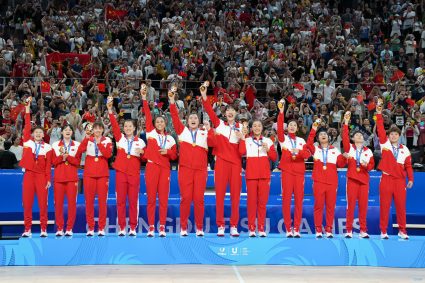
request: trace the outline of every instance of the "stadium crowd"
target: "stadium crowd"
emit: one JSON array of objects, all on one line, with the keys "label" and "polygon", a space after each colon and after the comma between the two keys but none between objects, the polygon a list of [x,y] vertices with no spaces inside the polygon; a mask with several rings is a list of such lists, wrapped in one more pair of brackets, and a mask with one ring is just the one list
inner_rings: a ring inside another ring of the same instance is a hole
[{"label": "stadium crowd", "polygon": [[[106,134],[112,138],[111,125],[106,107],[107,96],[114,96],[114,107],[122,127],[125,118],[137,120],[138,135],[146,139],[145,118],[139,93],[141,83],[146,83],[148,90],[147,98],[153,114],[168,117],[167,131],[175,135],[169,111],[168,90],[173,84],[178,86],[178,99],[176,103],[181,120],[185,122],[189,113],[197,112],[203,121],[208,119],[200,100],[199,86],[205,81],[211,81],[208,93],[215,112],[223,119],[226,104],[232,104],[238,112],[237,119],[242,122],[258,119],[263,121],[266,136],[271,138],[280,152],[276,134],[278,110],[277,103],[282,98],[286,99],[285,120],[297,119],[299,125],[298,136],[307,139],[312,123],[320,117],[330,136],[332,145],[341,149],[341,128],[344,111],[352,111],[350,129],[363,132],[367,146],[379,154],[379,140],[376,134],[375,109],[378,97],[385,100],[384,123],[387,130],[393,123],[402,130],[402,141],[411,151],[415,167],[422,167],[425,141],[425,32],[422,1],[350,1],[286,1],[282,0],[178,1],[105,1],[76,0],[71,1],[27,1],[7,10],[1,19],[0,52],[1,115],[0,120],[0,168],[14,168],[22,156],[23,105],[28,96],[33,96],[31,108],[33,126],[40,125],[45,129],[45,141],[51,144],[61,139],[61,128],[68,123],[75,129],[75,139],[80,142],[85,134],[85,126],[100,119],[106,127]],[[52,54],[59,54],[60,61],[49,59]],[[210,167],[214,168],[214,158],[210,156]]]}]

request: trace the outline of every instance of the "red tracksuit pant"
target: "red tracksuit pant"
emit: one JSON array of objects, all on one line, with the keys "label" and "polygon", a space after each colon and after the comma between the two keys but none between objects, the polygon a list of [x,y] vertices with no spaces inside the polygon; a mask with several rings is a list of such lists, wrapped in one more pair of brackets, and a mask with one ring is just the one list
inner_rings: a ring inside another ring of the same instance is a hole
[{"label": "red tracksuit pant", "polygon": [[117,207],[118,223],[121,230],[125,230],[126,226],[126,207],[127,199],[128,197],[129,209],[129,224],[131,230],[135,230],[138,224],[139,204],[140,177],[141,176],[132,176],[122,172],[116,170],[116,191]]},{"label": "red tracksuit pant", "polygon": [[203,230],[204,208],[204,194],[206,189],[207,175],[207,170],[197,170],[182,166],[179,166],[179,173],[178,178],[180,190],[181,198],[180,206],[181,230],[187,230],[187,224],[190,213],[191,203],[194,202],[195,225],[198,230]]},{"label": "red tracksuit pant", "polygon": [[356,202],[358,202],[359,211],[359,215],[360,231],[367,232],[367,220],[366,222],[368,205],[369,184],[364,184],[348,177],[346,190],[347,196],[347,202],[346,217],[347,222],[346,226],[347,232],[352,232],[354,216],[355,206],[356,208]]},{"label": "red tracksuit pant", "polygon": [[224,160],[220,158],[217,158],[215,169],[215,178],[216,200],[216,223],[218,227],[225,225],[224,216],[224,203],[225,195],[227,188],[227,186],[230,182],[231,210],[231,216],[230,225],[238,227],[239,217],[239,211],[241,188],[242,181],[241,172],[242,168],[241,165],[232,163]]},{"label": "red tracksuit pant", "polygon": [[313,185],[314,197],[314,221],[316,232],[322,232],[323,210],[326,203],[326,221],[325,232],[332,232],[334,217],[337,193],[337,185],[332,185],[316,182],[315,181]]},{"label": "red tracksuit pant", "polygon": [[48,189],[46,188],[47,182],[44,174],[40,174],[29,171],[26,171],[24,175],[23,182],[23,199],[24,217],[24,221],[25,231],[31,230],[32,222],[32,208],[34,200],[34,196],[37,195],[38,204],[40,212],[40,226],[43,231],[47,229],[48,213],[47,209],[48,207]]},{"label": "red tracksuit pant", "polygon": [[264,231],[265,222],[266,216],[266,206],[268,201],[270,190],[270,179],[246,179],[247,191],[247,204],[248,224],[250,230],[254,231],[256,227],[255,221],[257,217],[257,221],[258,227]]},{"label": "red tracksuit pant", "polygon": [[291,205],[292,195],[294,195],[294,208],[293,227],[295,231],[299,232],[300,227],[302,218],[302,214],[304,194],[304,175],[296,175],[285,173],[281,175],[282,191],[282,209],[285,226],[287,231],[291,231],[292,224],[291,213]]},{"label": "red tracksuit pant", "polygon": [[158,194],[159,202],[159,211],[160,225],[165,225],[167,215],[168,201],[170,186],[170,169],[151,162],[148,162],[146,166],[145,175],[146,186],[147,194],[147,201],[148,199],[147,207],[148,221],[149,225],[155,225],[155,220],[156,200]]},{"label": "red tracksuit pant", "polygon": [[98,226],[99,230],[103,230],[106,226],[107,208],[107,202],[109,181],[109,177],[101,177],[97,178],[93,177],[83,177],[84,187],[84,191],[86,207],[86,219],[88,226],[89,230],[94,230],[95,225],[94,216],[94,205],[95,197],[97,194],[98,201],[99,213],[99,217]]},{"label": "red tracksuit pant", "polygon": [[62,231],[64,228],[64,223],[63,210],[65,195],[67,198],[68,208],[68,212],[66,230],[72,230],[75,222],[76,214],[76,205],[78,190],[78,181],[71,181],[67,182],[54,182],[54,192],[55,214],[55,218],[56,226],[58,231]]},{"label": "red tracksuit pant", "polygon": [[388,225],[390,209],[392,200],[394,197],[394,201],[396,210],[397,222],[399,226],[399,231],[405,233],[406,233],[406,181],[402,179],[383,174],[381,179],[380,186],[380,228],[382,233],[386,233]]}]

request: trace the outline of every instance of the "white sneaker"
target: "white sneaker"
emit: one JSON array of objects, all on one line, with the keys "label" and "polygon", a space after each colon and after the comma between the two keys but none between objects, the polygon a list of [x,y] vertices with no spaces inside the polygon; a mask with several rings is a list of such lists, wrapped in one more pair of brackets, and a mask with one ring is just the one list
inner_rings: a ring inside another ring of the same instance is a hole
[{"label": "white sneaker", "polygon": [[400,232],[399,231],[398,235],[401,239],[408,240],[409,238],[409,237],[406,233]]},{"label": "white sneaker", "polygon": [[322,232],[316,232],[316,238],[322,238],[323,236]]},{"label": "white sneaker", "polygon": [[98,236],[101,237],[105,236],[105,231],[103,230],[99,230],[98,232]]},{"label": "white sneaker", "polygon": [[162,237],[166,237],[165,227],[164,225],[160,225],[159,230],[159,236]]},{"label": "white sneaker", "polygon": [[60,237],[64,236],[64,232],[62,230],[58,230],[55,235],[56,237]]},{"label": "white sneaker", "polygon": [[21,236],[21,237],[26,238],[33,236],[32,235],[31,230],[28,230],[24,232]]},{"label": "white sneaker", "polygon": [[296,238],[301,238],[301,235],[299,231],[293,231],[293,237]]},{"label": "white sneaker", "polygon": [[347,232],[344,237],[347,238],[352,238],[353,236],[352,232]]},{"label": "white sneaker", "polygon": [[118,236],[122,237],[126,235],[126,230],[120,230],[118,234]]},{"label": "white sneaker", "polygon": [[66,231],[65,235],[66,237],[70,237],[73,236],[73,231],[71,230],[67,230],[69,231]]},{"label": "white sneaker", "polygon": [[89,230],[86,234],[86,236],[91,237],[95,236],[94,235],[94,230]]},{"label": "white sneaker", "polygon": [[249,237],[256,237],[256,232],[254,231],[249,231]]},{"label": "white sneaker", "polygon": [[233,237],[239,237],[239,233],[237,229],[237,227],[233,226],[230,228],[230,235]]},{"label": "white sneaker", "polygon": [[154,237],[155,235],[155,229],[153,225],[152,224],[149,228],[149,230],[147,234],[147,237]]},{"label": "white sneaker", "polygon": [[221,225],[218,229],[217,236],[220,237],[224,237],[225,233],[225,228],[222,226]]},{"label": "white sneaker", "polygon": [[46,231],[41,231],[40,236],[40,237],[44,238],[49,236],[48,235]]},{"label": "white sneaker", "polygon": [[261,238],[267,237],[267,235],[265,231],[259,231],[259,237],[263,237]]},{"label": "white sneaker", "polygon": [[369,234],[367,232],[361,231],[360,232],[359,237],[361,238],[368,239],[369,238]]},{"label": "white sneaker", "polygon": [[196,230],[196,236],[201,237],[205,236],[204,235],[204,231],[202,230]]},{"label": "white sneaker", "polygon": [[184,237],[188,236],[188,234],[187,230],[181,230],[180,232],[180,236]]},{"label": "white sneaker", "polygon": [[137,234],[136,230],[134,230],[130,229],[129,236],[136,237],[137,235]]},{"label": "white sneaker", "polygon": [[326,232],[326,237],[329,238],[333,238],[333,234],[330,232]]},{"label": "white sneaker", "polygon": [[389,239],[389,237],[387,233],[381,233],[380,237],[382,238],[380,239],[385,239],[385,240]]},{"label": "white sneaker", "polygon": [[289,238],[293,238],[293,234],[292,231],[287,231],[286,233],[286,237]]}]

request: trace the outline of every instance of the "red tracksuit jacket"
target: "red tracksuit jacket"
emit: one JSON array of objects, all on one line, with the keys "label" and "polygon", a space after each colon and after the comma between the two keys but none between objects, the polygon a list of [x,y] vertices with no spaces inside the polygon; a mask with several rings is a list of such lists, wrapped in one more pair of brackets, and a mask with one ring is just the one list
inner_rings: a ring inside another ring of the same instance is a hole
[{"label": "red tracksuit jacket", "polygon": [[[360,170],[361,171],[357,172],[356,147],[354,144],[350,144],[349,134],[349,130],[347,125],[343,125],[342,134],[344,152],[345,152],[349,155],[348,162],[347,178],[349,178],[360,182],[363,184],[369,184],[370,179],[369,172],[373,169],[375,164],[372,151],[367,147],[363,147],[363,150],[360,156]],[[362,163],[367,163],[367,166],[363,166]]]},{"label": "red tracksuit jacket", "polygon": [[241,165],[242,160],[239,151],[239,139],[236,135],[236,131],[241,131],[241,125],[238,123],[236,123],[232,126],[218,118],[212,108],[209,102],[202,100],[204,108],[211,120],[215,128],[216,137],[215,138],[215,143],[216,145],[213,150],[213,154],[222,159],[237,165]]},{"label": "red tracksuit jacket", "polygon": [[401,144],[399,146],[399,151],[397,161],[394,157],[392,146],[386,134],[383,121],[382,114],[377,114],[377,131],[380,143],[382,157],[378,167],[382,172],[396,178],[400,178],[404,179],[407,177],[409,181],[413,181],[413,171],[411,163],[411,157],[409,149],[405,146]]},{"label": "red tracksuit jacket", "polygon": [[314,145],[314,139],[316,135],[316,131],[313,129],[311,129],[309,137],[308,136],[307,146],[310,151],[313,155],[314,161],[314,166],[312,176],[314,182],[322,183],[330,185],[338,186],[338,180],[337,167],[341,168],[346,166],[347,162],[345,157],[341,154],[339,150],[331,145],[329,145],[328,149],[328,153],[326,166],[327,166],[326,170],[323,169],[324,163],[322,152],[322,147]]},{"label": "red tracksuit jacket", "polygon": [[[140,172],[141,162],[144,154],[138,155],[136,154],[136,150],[141,149],[145,149],[146,145],[144,141],[136,136],[133,137],[133,142],[131,148],[130,154],[128,152],[128,143],[127,139],[120,129],[118,122],[113,114],[109,114],[109,116],[111,123],[114,137],[116,141],[117,151],[117,155],[113,167],[116,170],[127,174],[131,176],[139,176]],[[127,158],[129,154],[131,158]]]},{"label": "red tracksuit jacket", "polygon": [[42,174],[45,176],[46,181],[51,181],[51,172],[52,156],[51,147],[48,143],[41,142],[41,146],[39,152],[38,159],[36,162],[36,145],[35,141],[31,137],[31,121],[30,114],[26,112],[25,117],[25,123],[23,141],[23,153],[22,158],[19,165],[27,171],[31,171],[35,173]]},{"label": "red tracksuit jacket", "polygon": [[[245,177],[248,181],[248,179],[270,179],[271,174],[270,165],[270,159],[275,162],[277,158],[277,153],[274,147],[274,143],[268,138],[261,136],[258,140],[253,137],[249,137],[244,140],[240,140],[239,147],[239,151],[242,156],[246,156],[246,164]],[[264,143],[268,145],[269,150],[267,153],[261,146]],[[259,146],[254,142],[257,142],[260,146]]]},{"label": "red tracksuit jacket", "polygon": [[[288,173],[294,175],[300,175],[304,176],[305,172],[305,159],[309,158],[311,154],[307,147],[305,140],[290,133],[287,137],[284,133],[284,115],[279,112],[277,124],[277,129],[278,139],[281,147],[282,153],[280,162],[279,167],[283,172]],[[293,160],[292,150],[294,141],[295,142],[296,148],[299,149],[299,153],[295,157]]]},{"label": "red tracksuit jacket", "polygon": [[107,137],[101,137],[101,141],[98,145],[99,152],[98,153],[98,160],[96,163],[95,158],[96,158],[95,149],[94,137],[90,136],[85,138],[81,143],[78,150],[77,157],[79,158],[83,152],[86,152],[86,156],[84,170],[84,177],[92,177],[96,178],[101,177],[109,177],[109,173],[108,160],[112,155],[112,144],[111,140]]},{"label": "red tracksuit jacket", "polygon": [[213,146],[214,142],[214,130],[207,131],[204,129],[198,129],[196,133],[196,142],[194,145],[191,131],[186,127],[183,124],[179,119],[177,107],[173,103],[170,106],[170,111],[173,123],[174,128],[178,136],[179,141],[180,151],[179,165],[189,168],[197,170],[206,170],[208,162],[208,146]]},{"label": "red tracksuit jacket", "polygon": [[[148,160],[148,162],[152,162],[162,167],[170,169],[170,160],[174,160],[177,159],[177,150],[176,143],[174,139],[171,135],[162,135],[154,128],[150,111],[149,106],[147,101],[143,101],[143,107],[146,118],[146,128],[147,146],[145,151],[144,158]],[[162,138],[166,138],[165,147],[163,148],[167,149],[167,154],[162,156],[159,152],[160,148],[161,149],[160,145]]]},{"label": "red tracksuit jacket", "polygon": [[71,145],[69,149],[69,154],[65,162],[60,152],[60,148],[64,146],[63,140],[55,142],[52,146],[53,152],[53,166],[55,167],[54,178],[54,182],[72,182],[70,181],[77,182],[78,180],[78,170],[80,163],[80,158],[77,157],[77,154],[80,143],[76,141],[72,140]]}]

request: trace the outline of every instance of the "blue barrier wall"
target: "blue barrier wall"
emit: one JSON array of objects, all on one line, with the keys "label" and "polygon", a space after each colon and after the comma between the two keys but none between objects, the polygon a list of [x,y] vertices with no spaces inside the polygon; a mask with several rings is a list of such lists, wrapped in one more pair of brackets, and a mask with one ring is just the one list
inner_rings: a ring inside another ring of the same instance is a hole
[{"label": "blue barrier wall", "polygon": [[[0,170],[0,220],[22,220],[22,191],[21,186],[23,174],[21,170]],[[425,173],[417,172],[415,176],[415,186],[407,192],[407,202],[408,224],[425,224],[425,207],[423,203],[425,196]],[[284,233],[281,208],[281,192],[280,179],[282,175],[278,172],[273,172],[270,197],[267,209],[268,232],[279,233]],[[371,233],[379,233],[379,184],[380,172],[372,172],[369,202],[368,221],[368,228]],[[179,191],[176,171],[172,171],[171,178],[171,187],[168,213],[167,228],[168,232],[179,232]],[[345,195],[346,179],[345,171],[340,171],[339,176],[338,198],[335,214],[335,233],[345,233],[345,210],[346,204]],[[311,173],[307,173],[305,179],[304,219],[302,232],[311,234],[314,230],[313,217],[313,202]],[[113,234],[116,230],[115,185],[115,171],[111,170],[108,208],[108,231]],[[214,195],[206,196],[205,223],[206,232],[215,232],[215,206]],[[143,171],[141,176],[140,221],[139,232],[145,231],[147,227],[145,187]],[[75,227],[75,232],[85,232],[84,198],[81,193],[78,197],[77,219]],[[246,215],[246,197],[242,195],[240,213],[240,229],[243,231],[247,230]],[[49,198],[49,219],[54,219],[53,189],[50,189]],[[213,172],[209,172],[207,186],[213,193],[214,181]],[[230,201],[226,196],[225,207],[225,216],[230,217]],[[20,226],[18,230],[6,228],[7,234],[18,234],[22,230]],[[34,212],[39,211],[35,200],[34,205]],[[390,216],[389,231],[391,232],[392,221]],[[359,226],[356,218],[355,230]],[[411,234],[424,234],[417,231]],[[246,192],[245,183],[242,192]],[[34,219],[38,219],[38,215],[34,214]],[[193,215],[189,218],[193,220]]]}]

